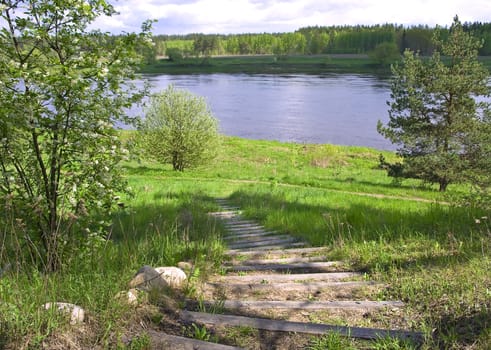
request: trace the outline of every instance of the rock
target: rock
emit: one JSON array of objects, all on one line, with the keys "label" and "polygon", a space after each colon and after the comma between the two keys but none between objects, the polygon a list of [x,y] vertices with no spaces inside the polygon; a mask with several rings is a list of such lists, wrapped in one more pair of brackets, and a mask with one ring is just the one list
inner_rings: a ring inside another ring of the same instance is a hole
[{"label": "rock", "polygon": [[181,288],[187,279],[187,277],[184,271],[177,267],[159,267],[155,268],[156,271],[161,274],[161,276],[166,282],[170,287],[178,289]]},{"label": "rock", "polygon": [[44,303],[43,307],[46,311],[52,308],[56,308],[59,311],[64,313],[70,316],[70,325],[74,325],[83,323],[85,318],[85,310],[80,307],[76,305],[68,303],[60,302],[49,302],[45,304]]},{"label": "rock", "polygon": [[177,267],[181,269],[187,273],[189,274],[193,267],[192,263],[184,261],[182,261],[177,263]]},{"label": "rock", "polygon": [[137,305],[138,303],[138,290],[134,289],[130,289],[126,294],[128,299],[128,303],[131,305]]},{"label": "rock", "polygon": [[162,277],[160,272],[153,268],[147,265],[146,265],[139,269],[129,284],[130,288],[135,288],[141,290],[148,291],[156,289],[160,290],[170,287],[166,280]]},{"label": "rock", "polygon": [[128,291],[122,291],[116,294],[115,298],[119,299],[125,302],[130,305],[134,306],[138,305],[139,301],[138,300],[138,290],[133,288]]}]

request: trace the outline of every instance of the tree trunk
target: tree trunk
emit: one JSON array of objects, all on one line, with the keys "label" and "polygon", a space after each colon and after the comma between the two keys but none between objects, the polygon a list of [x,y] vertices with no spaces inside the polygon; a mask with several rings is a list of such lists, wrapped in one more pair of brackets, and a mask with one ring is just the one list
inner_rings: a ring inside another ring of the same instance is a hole
[{"label": "tree trunk", "polygon": [[448,186],[449,182],[446,178],[444,178],[439,180],[439,191],[441,192],[445,192]]}]

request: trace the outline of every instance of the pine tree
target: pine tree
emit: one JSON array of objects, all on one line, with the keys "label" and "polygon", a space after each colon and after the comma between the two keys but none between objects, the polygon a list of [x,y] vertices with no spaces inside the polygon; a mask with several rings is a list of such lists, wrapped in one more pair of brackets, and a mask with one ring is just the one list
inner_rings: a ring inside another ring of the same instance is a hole
[{"label": "pine tree", "polygon": [[482,173],[482,169],[490,167],[491,158],[487,157],[489,146],[489,139],[486,135],[490,128],[489,105],[485,100],[490,97],[489,78],[489,71],[480,64],[477,55],[482,42],[475,39],[463,29],[461,22],[456,16],[447,34],[437,29],[433,41],[436,49],[428,60],[409,50],[405,51],[402,63],[393,67],[393,76],[388,124],[384,126],[380,121],[377,130],[399,147],[397,152],[402,157],[405,173],[432,183],[438,183],[440,191],[445,191],[449,183],[468,181],[479,172],[485,177],[480,177],[483,184],[489,182],[489,175]]}]

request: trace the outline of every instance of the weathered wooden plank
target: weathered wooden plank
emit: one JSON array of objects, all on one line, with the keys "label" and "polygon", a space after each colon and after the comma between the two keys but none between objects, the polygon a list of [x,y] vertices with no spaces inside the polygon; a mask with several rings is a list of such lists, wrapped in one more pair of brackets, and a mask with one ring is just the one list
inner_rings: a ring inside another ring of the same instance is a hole
[{"label": "weathered wooden plank", "polygon": [[333,272],[329,273],[319,273],[297,274],[261,274],[255,275],[233,276],[220,276],[218,282],[239,283],[254,283],[291,282],[296,281],[300,282],[315,281],[339,281],[364,276],[360,273],[356,272]]},{"label": "weathered wooden plank", "polygon": [[297,240],[296,238],[290,236],[284,235],[273,234],[273,235],[269,234],[271,235],[265,235],[257,237],[253,237],[237,238],[236,240],[230,241],[226,244],[230,245],[239,244],[257,243],[262,244],[262,242],[267,241],[273,241],[282,243],[286,242],[288,243]]},{"label": "weathered wooden plank", "polygon": [[[336,309],[359,309],[390,308],[399,308],[404,306],[404,303],[400,301],[352,301],[348,300],[316,301],[281,301],[231,300],[225,300],[223,303],[223,307],[227,309],[277,309],[300,310],[313,310]],[[214,301],[204,301],[205,304],[214,304]]]},{"label": "weathered wooden plank", "polygon": [[146,333],[150,336],[152,345],[152,349],[162,349],[185,350],[244,350],[243,348],[237,347],[202,341],[194,339],[171,335],[161,332],[156,331],[151,329],[147,329]]},{"label": "weathered wooden plank", "polygon": [[282,258],[260,259],[245,260],[240,262],[241,265],[254,265],[269,264],[276,263],[280,264],[287,263],[292,263],[315,262],[320,262],[328,260],[326,256],[309,256],[308,257],[304,257]]},{"label": "weathered wooden plank", "polygon": [[226,227],[226,232],[230,235],[249,234],[265,232],[269,231],[267,230],[262,227],[259,227],[257,228],[250,229],[246,228],[241,228],[234,230],[227,228]]},{"label": "weathered wooden plank", "polygon": [[246,231],[250,232],[255,231],[265,231],[265,229],[263,226],[249,227],[245,227],[239,226],[241,227],[229,226],[231,227],[227,227],[227,231],[234,233],[242,232],[246,232]]},{"label": "weathered wooden plank", "polygon": [[256,221],[252,220],[245,219],[239,216],[225,221],[224,222],[223,224],[226,226],[229,225],[240,224],[238,225],[247,224],[251,225],[256,224],[256,225],[258,224]]},{"label": "weathered wooden plank", "polygon": [[236,243],[228,244],[228,247],[231,249],[257,248],[264,249],[264,246],[274,245],[278,245],[278,246],[287,244],[292,243],[293,243],[298,239],[291,237],[284,239],[267,239],[249,243]]},{"label": "weathered wooden plank", "polygon": [[220,212],[212,212],[208,213],[208,215],[213,216],[220,218],[236,217],[240,215],[239,213],[241,212],[237,211],[222,211]]},{"label": "weathered wooden plank", "polygon": [[344,282],[322,281],[320,282],[311,282],[289,283],[252,283],[248,284],[242,283],[206,283],[205,286],[217,289],[228,289],[237,292],[245,292],[270,290],[293,291],[302,291],[310,293],[333,288],[339,289],[352,288],[357,288],[377,285],[377,283],[370,281],[354,281]]},{"label": "weathered wooden plank", "polygon": [[224,225],[225,227],[230,228],[240,227],[245,228],[255,228],[259,227],[262,228],[265,226],[260,225],[256,222],[252,221],[244,222],[238,221],[235,221],[231,222],[225,222]]},{"label": "weathered wooden plank", "polygon": [[276,250],[255,250],[243,251],[237,250],[239,251],[230,250],[225,252],[225,254],[233,256],[234,255],[248,255],[246,256],[255,255],[259,256],[270,255],[277,255],[300,254],[306,254],[322,252],[328,249],[325,247],[308,247],[306,248],[295,248]]},{"label": "weathered wooden plank", "polygon": [[226,240],[235,240],[241,238],[256,237],[269,236],[277,234],[276,232],[266,231],[259,233],[238,234],[228,234],[223,236],[223,239]]},{"label": "weathered wooden plank", "polygon": [[284,249],[285,250],[295,247],[303,247],[307,244],[304,242],[293,242],[295,243],[281,244],[283,245],[277,244],[267,245],[255,247],[245,248],[230,249],[226,252],[231,253],[228,255],[233,255],[237,253],[245,253],[252,250],[257,252],[257,251],[261,250],[265,251],[274,250]]},{"label": "weathered wooden plank", "polygon": [[227,266],[226,269],[230,271],[253,271],[276,270],[293,270],[304,269],[327,270],[332,270],[333,267],[338,267],[343,265],[343,262],[339,261],[330,261],[328,262],[303,262],[297,263],[275,264],[270,264],[248,265],[237,265]]},{"label": "weathered wooden plank", "polygon": [[210,325],[221,326],[246,326],[269,331],[291,332],[321,335],[330,332],[336,332],[342,336],[370,340],[388,337],[419,342],[423,339],[423,334],[420,332],[401,330],[393,330],[369,328],[339,326],[313,323],[307,323],[267,319],[228,315],[200,313],[198,312],[182,311],[181,318],[187,322],[193,322]]}]

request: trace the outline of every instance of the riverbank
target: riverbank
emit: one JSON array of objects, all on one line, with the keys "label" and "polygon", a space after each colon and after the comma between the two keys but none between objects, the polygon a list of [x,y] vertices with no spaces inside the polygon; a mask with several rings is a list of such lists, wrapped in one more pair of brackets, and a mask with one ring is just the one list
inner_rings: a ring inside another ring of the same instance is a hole
[{"label": "riverbank", "polygon": [[[154,64],[145,65],[139,72],[149,74],[194,74],[227,73],[266,74],[302,74],[343,73],[368,73],[383,76],[388,76],[392,73],[389,65],[381,65],[366,55],[344,54],[336,55],[294,55],[290,56],[260,55],[233,56],[195,57],[182,58],[175,61],[171,61],[165,58],[157,60]],[[491,71],[491,56],[479,57],[480,62]]]},{"label": "riverbank", "polygon": [[142,73],[155,74],[185,74],[208,73],[235,73],[258,74],[294,74],[301,73],[306,74],[335,73],[373,73],[383,75],[390,75],[390,67],[380,65],[375,62],[366,55],[298,55],[286,56],[264,55],[251,55],[249,56],[235,56],[195,57],[183,58],[174,62],[167,59],[160,59],[156,63],[144,66],[141,71]]},{"label": "riverbank", "polygon": [[[0,344],[10,348],[96,348],[151,349],[149,334],[154,330],[201,339],[211,339],[215,331],[203,325],[182,324],[172,317],[187,305],[183,300],[201,300],[199,286],[213,274],[219,273],[226,244],[222,238],[226,228],[207,213],[220,210],[215,198],[226,198],[243,209],[244,218],[255,220],[269,230],[287,233],[316,246],[326,246],[326,260],[344,259],[347,265],[364,272],[365,279],[383,282],[379,295],[363,289],[358,296],[363,299],[370,293],[371,298],[405,301],[405,308],[400,311],[389,310],[383,313],[367,313],[361,321],[337,318],[328,314],[319,316],[322,323],[366,327],[377,323],[391,329],[405,328],[424,332],[426,337],[421,349],[450,348],[486,350],[491,340],[489,291],[491,287],[490,268],[489,214],[476,209],[448,206],[438,189],[410,179],[395,183],[378,165],[380,152],[389,161],[396,161],[394,153],[367,148],[260,141],[225,136],[218,159],[204,167],[175,173],[169,165],[157,164],[144,159],[124,162],[122,168],[134,195],[121,197],[120,210],[110,220],[113,224],[109,239],[71,256],[59,273],[45,276],[30,268],[27,272],[5,272],[0,280]],[[174,266],[180,261],[191,261],[195,267],[181,295],[139,295],[138,305],[129,305],[115,296],[128,289],[128,283],[141,265]],[[79,305],[87,311],[88,319],[82,326],[71,326],[58,313],[41,313],[39,305],[58,300]],[[267,348],[273,347],[256,333],[242,328],[227,328],[218,341],[255,350],[262,340]],[[366,349],[414,349],[413,344],[400,344],[394,339],[381,339],[375,344],[347,340],[343,348]],[[462,187],[449,186],[449,195],[456,195]],[[131,131],[122,132],[122,141],[126,143]],[[334,341],[327,343],[326,347],[333,348]],[[183,298],[175,302],[169,298]]]}]

